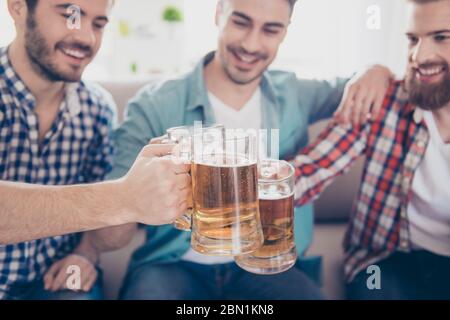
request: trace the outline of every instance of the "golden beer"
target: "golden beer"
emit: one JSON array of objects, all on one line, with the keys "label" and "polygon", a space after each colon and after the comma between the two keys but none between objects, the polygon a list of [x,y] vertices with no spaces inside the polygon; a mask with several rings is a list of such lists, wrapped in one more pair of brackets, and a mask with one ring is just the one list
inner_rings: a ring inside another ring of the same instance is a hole
[{"label": "golden beer", "polygon": [[275,160],[267,160],[260,166],[272,169],[267,171],[261,169],[259,184],[259,204],[260,216],[264,238],[264,242],[262,246],[253,253],[236,256],[235,260],[238,265],[247,271],[259,274],[273,274],[282,272],[287,270],[295,264],[297,257],[297,253],[294,238],[294,194],[293,190],[294,182],[293,168],[287,162]]},{"label": "golden beer", "polygon": [[[175,127],[167,129],[167,142],[177,143],[180,147],[179,153],[180,151],[179,157],[183,160],[187,162],[191,162],[192,158],[191,154],[192,150],[192,137],[194,133],[194,129],[210,133],[214,132],[222,136],[222,133],[225,129],[223,125],[219,124],[215,124],[210,126],[201,126],[201,125],[197,128],[193,126],[185,126]],[[188,197],[188,208],[186,212],[180,217],[176,219],[173,223],[174,227],[179,230],[186,231],[191,231],[191,225],[193,206],[193,202],[192,195]]]},{"label": "golden beer", "polygon": [[213,255],[233,255],[251,252],[262,245],[262,232],[259,215],[257,171],[257,165],[248,160],[245,156],[232,156],[216,154],[213,161],[206,163],[194,163],[192,167],[193,195],[194,203],[192,245],[193,249],[201,253]]},{"label": "golden beer", "polygon": [[287,253],[295,247],[294,238],[294,226],[293,222],[294,202],[294,195],[286,196],[282,194],[275,194],[270,196],[264,195],[260,196],[259,202],[261,223],[262,225],[264,237],[264,243],[261,248],[252,253],[253,256],[257,258],[272,258]]}]

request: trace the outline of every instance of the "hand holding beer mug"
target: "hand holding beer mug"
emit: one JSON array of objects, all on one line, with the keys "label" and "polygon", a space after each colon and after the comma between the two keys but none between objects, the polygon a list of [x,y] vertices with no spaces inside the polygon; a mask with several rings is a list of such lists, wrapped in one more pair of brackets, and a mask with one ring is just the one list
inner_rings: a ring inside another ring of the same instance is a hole
[{"label": "hand holding beer mug", "polygon": [[248,134],[238,134],[232,133],[227,130],[226,134],[219,135],[210,133],[205,131],[195,132],[193,138],[193,162],[191,171],[194,209],[192,217],[192,226],[191,245],[194,250],[201,253],[211,255],[232,255],[248,253],[254,251],[262,245],[263,238],[259,214],[257,174],[257,148],[256,137]]},{"label": "hand holding beer mug", "polygon": [[264,237],[264,245],[257,250],[249,254],[236,256],[235,261],[243,269],[256,274],[276,274],[287,270],[295,264],[297,257],[297,253],[294,240],[294,169],[288,162],[276,160],[264,160],[260,162],[259,175],[259,200],[260,214]]},{"label": "hand holding beer mug", "polygon": [[[182,161],[187,163],[191,163],[192,140],[192,136],[194,132],[194,126],[180,126],[167,129],[165,136],[152,140],[152,143],[171,144],[173,143],[178,145],[178,158]],[[192,195],[188,200],[188,208],[187,212],[180,217],[175,220],[173,224],[175,228],[184,231],[191,231],[192,199]],[[209,131],[217,130],[220,131],[220,136],[225,129],[224,129],[223,125],[217,124],[212,126],[200,127],[197,129]]]},{"label": "hand holding beer mug", "polygon": [[[167,131],[166,140],[162,142],[168,141],[166,143],[175,143],[179,145],[179,152],[178,156],[181,161],[190,162],[191,160],[190,152],[191,150],[191,145],[192,127],[186,126],[181,126],[168,129]],[[173,224],[175,228],[184,231],[189,231],[191,228],[192,201],[192,197],[189,197],[188,202],[188,208],[186,212],[180,217],[175,220]]]}]

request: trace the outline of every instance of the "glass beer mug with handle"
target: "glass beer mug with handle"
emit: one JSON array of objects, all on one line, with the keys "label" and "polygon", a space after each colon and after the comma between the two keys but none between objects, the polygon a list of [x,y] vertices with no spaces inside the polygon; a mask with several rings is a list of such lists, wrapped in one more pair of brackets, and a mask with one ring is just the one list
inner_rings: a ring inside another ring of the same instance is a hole
[{"label": "glass beer mug with handle", "polygon": [[193,144],[193,157],[191,170],[194,208],[192,218],[192,226],[191,245],[194,250],[201,253],[211,255],[230,256],[238,254],[248,253],[255,250],[262,245],[263,239],[259,213],[257,174],[257,150],[256,137],[245,133],[239,134],[232,133],[228,129],[223,136],[211,135],[207,132],[194,133]]},{"label": "glass beer mug with handle", "polygon": [[294,188],[295,178],[293,166],[284,161],[267,159],[260,161],[259,170],[259,182],[258,180],[260,214],[264,237],[264,245],[257,250],[249,254],[236,256],[235,261],[240,267],[247,271],[258,274],[276,274],[287,270],[295,264],[297,259],[297,252],[294,240]]},{"label": "glass beer mug with handle", "polygon": [[[179,154],[180,159],[187,162],[191,162],[191,154],[192,148],[191,144],[194,131],[194,126],[180,126],[167,129],[166,134],[162,139],[161,143],[174,143],[180,145]],[[191,229],[192,201],[192,197],[188,199],[188,210],[180,217],[175,220],[173,224],[175,228],[184,231],[190,231]],[[217,130],[221,136],[226,128],[221,124],[216,124],[209,126],[199,126],[196,130],[204,130],[208,132]]]}]

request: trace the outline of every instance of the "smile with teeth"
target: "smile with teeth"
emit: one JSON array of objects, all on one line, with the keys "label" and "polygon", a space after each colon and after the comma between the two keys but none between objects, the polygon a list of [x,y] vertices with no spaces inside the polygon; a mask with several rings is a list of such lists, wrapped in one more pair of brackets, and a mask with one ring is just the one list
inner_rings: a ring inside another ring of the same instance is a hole
[{"label": "smile with teeth", "polygon": [[445,70],[445,67],[433,67],[431,68],[419,68],[417,69],[418,73],[422,76],[426,76],[428,77],[437,75],[441,73]]},{"label": "smile with teeth", "polygon": [[258,58],[255,58],[255,57],[243,54],[241,54],[234,52],[236,53],[234,53],[237,58],[243,62],[248,64],[252,64],[258,61]]},{"label": "smile with teeth", "polygon": [[63,49],[65,48],[61,49],[62,52],[67,55],[77,59],[84,59],[86,56],[86,54],[81,51],[73,49]]}]

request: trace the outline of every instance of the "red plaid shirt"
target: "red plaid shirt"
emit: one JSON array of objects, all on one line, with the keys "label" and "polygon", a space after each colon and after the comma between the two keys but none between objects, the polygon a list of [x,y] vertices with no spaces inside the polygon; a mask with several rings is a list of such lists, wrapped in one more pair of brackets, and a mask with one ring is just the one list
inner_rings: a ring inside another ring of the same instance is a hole
[{"label": "red plaid shirt", "polygon": [[409,252],[411,248],[407,215],[407,206],[411,196],[411,191],[414,174],[424,156],[429,139],[428,130],[423,120],[423,112],[408,102],[408,97],[403,87],[403,82],[393,82],[387,93],[380,116],[367,124],[359,131],[347,126],[339,125],[333,121],[315,142],[294,159],[293,163],[296,168],[296,194],[297,204],[301,205],[316,199],[327,186],[338,176],[346,172],[359,156],[366,156],[365,167],[359,192],[353,208],[352,214],[344,243],[345,251],[345,272],[347,281],[351,281],[357,274],[369,266],[387,257],[395,251]]}]

